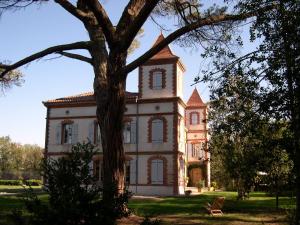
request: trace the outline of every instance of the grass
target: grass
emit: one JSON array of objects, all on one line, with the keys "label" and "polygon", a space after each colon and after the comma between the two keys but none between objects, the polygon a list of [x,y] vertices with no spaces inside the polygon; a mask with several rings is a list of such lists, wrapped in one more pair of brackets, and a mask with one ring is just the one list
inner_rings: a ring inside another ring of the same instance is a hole
[{"label": "grass", "polygon": [[[280,209],[276,211],[275,198],[268,196],[264,193],[256,192],[250,194],[250,198],[243,201],[236,201],[237,194],[234,192],[208,192],[203,194],[195,196],[181,197],[168,197],[153,199],[148,199],[144,200],[136,199],[131,200],[129,205],[137,215],[155,217],[162,219],[167,224],[227,224],[246,225],[259,224],[287,224],[286,210],[295,207],[295,200],[288,197],[280,197]],[[220,217],[214,217],[207,215],[206,211],[203,207],[206,202],[212,202],[217,196],[225,196],[226,198],[223,210],[224,215]]]},{"label": "grass", "polygon": [[[264,193],[258,192],[250,193],[250,198],[243,201],[237,201],[236,198],[237,194],[234,192],[209,192],[194,196],[165,197],[146,199],[130,199],[129,206],[137,216],[145,216],[156,217],[163,220],[163,224],[174,224],[191,225],[200,224],[219,224],[225,225],[229,224],[238,225],[250,225],[267,224],[280,225],[287,224],[286,214],[285,210],[295,207],[295,200],[288,197],[280,197],[280,210],[276,210],[275,205],[275,198],[268,196]],[[16,194],[5,196],[0,196],[0,225],[8,224],[8,217],[13,209],[22,209],[24,206],[23,198],[25,193],[25,189],[21,187],[4,186],[0,186],[0,192],[8,192]],[[226,198],[223,210],[224,216],[214,217],[207,215],[203,206],[207,202],[211,202],[218,196],[225,196]],[[40,187],[33,189],[38,193],[40,198],[46,201],[48,196],[42,193]],[[134,223],[127,223],[132,225]]]}]

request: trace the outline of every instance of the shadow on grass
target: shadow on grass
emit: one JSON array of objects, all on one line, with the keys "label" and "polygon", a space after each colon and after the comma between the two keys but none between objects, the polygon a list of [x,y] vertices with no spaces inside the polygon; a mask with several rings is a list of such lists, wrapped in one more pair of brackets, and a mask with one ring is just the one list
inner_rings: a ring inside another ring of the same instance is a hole
[{"label": "shadow on grass", "polygon": [[[137,215],[145,216],[146,215],[153,215],[155,216],[167,214],[167,215],[184,214],[194,214],[205,213],[204,205],[208,202],[212,202],[218,196],[225,196],[226,198],[223,210],[224,212],[231,213],[237,212],[240,213],[269,213],[276,212],[275,198],[267,196],[263,193],[254,193],[249,197],[251,198],[241,201],[236,200],[236,193],[232,192],[209,192],[204,194],[196,196],[182,197],[165,197],[158,201],[150,200],[134,199],[129,202],[129,207],[132,208]],[[288,197],[280,197],[280,204],[281,210],[278,212],[284,211],[283,209],[295,207],[295,200]]]}]

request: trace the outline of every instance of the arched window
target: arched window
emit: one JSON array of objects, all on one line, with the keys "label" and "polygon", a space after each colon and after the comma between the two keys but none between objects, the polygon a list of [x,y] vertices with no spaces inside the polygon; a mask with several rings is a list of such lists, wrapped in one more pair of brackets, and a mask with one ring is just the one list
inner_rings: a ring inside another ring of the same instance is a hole
[{"label": "arched window", "polygon": [[153,120],[152,121],[152,125],[151,123],[152,129],[152,142],[155,143],[162,143],[164,139],[163,137],[164,133],[164,128],[163,123],[164,123],[162,119],[155,119]]},{"label": "arched window", "polygon": [[157,90],[159,90],[165,88],[166,84],[166,71],[164,69],[158,68],[154,68],[156,69],[152,69],[149,73],[150,73],[149,78],[150,76],[149,85],[150,89]]},{"label": "arched window", "polygon": [[153,84],[152,85],[153,89],[157,90],[162,89],[162,73],[161,71],[157,71],[153,73],[153,81],[152,79]]},{"label": "arched window", "polygon": [[75,124],[73,121],[69,120],[65,120],[60,123],[62,124],[58,124],[56,128],[56,144],[73,144],[77,143],[78,137],[78,124]]},{"label": "arched window", "polygon": [[163,173],[163,160],[159,159],[155,159],[151,161],[151,184],[163,184],[163,178],[164,180]]},{"label": "arched window", "polygon": [[199,113],[197,112],[193,112],[191,113],[190,114],[190,124],[194,125],[199,124]]}]

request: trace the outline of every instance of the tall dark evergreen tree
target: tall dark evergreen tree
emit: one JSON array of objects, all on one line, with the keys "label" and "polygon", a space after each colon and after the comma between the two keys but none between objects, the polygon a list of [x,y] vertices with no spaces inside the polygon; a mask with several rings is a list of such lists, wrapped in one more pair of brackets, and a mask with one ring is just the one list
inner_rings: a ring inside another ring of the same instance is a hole
[{"label": "tall dark evergreen tree", "polygon": [[[226,54],[232,58],[229,63],[214,61],[218,72],[210,72],[206,74],[205,80],[213,80],[220,85],[223,79],[227,80],[227,75],[229,71],[233,72],[237,67],[241,65],[247,79],[259,85],[256,91],[256,97],[258,104],[257,112],[273,120],[283,120],[288,122],[290,130],[292,134],[292,147],[288,153],[293,161],[296,178],[296,192],[297,197],[296,210],[296,220],[295,224],[300,225],[300,78],[299,69],[300,51],[299,47],[300,39],[300,2],[297,0],[259,0],[249,1],[239,0],[236,9],[241,13],[247,12],[250,8],[252,10],[259,9],[267,5],[274,5],[274,9],[259,14],[256,20],[252,22],[250,29],[251,41],[258,40],[262,42],[256,50],[241,57],[231,54]],[[215,54],[220,55],[220,51],[214,51]],[[220,71],[225,72],[220,76]]]}]

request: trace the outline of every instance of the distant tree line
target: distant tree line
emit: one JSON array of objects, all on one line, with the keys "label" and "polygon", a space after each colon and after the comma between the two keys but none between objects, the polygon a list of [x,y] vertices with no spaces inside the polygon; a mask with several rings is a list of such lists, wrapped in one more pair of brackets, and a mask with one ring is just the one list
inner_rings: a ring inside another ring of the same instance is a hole
[{"label": "distant tree line", "polygon": [[0,137],[0,179],[41,179],[40,173],[41,165],[41,161],[43,157],[43,149],[37,145],[33,145],[27,144],[23,145],[16,143],[11,140],[9,136],[4,137]]}]

